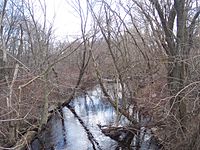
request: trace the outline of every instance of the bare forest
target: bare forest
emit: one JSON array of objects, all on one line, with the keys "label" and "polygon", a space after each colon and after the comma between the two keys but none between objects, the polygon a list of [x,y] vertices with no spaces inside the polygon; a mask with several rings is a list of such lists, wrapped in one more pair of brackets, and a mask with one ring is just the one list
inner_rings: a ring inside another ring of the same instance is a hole
[{"label": "bare forest", "polygon": [[[74,10],[74,14],[80,18],[80,35],[73,40],[57,40],[54,30],[54,22],[48,23],[46,4],[45,0],[36,0],[38,9],[42,10],[41,21],[37,20],[34,1],[24,0],[0,0],[0,7],[0,149],[9,149],[16,150],[29,149],[29,145],[32,141],[41,131],[46,129],[49,118],[56,112],[67,106],[77,96],[95,86],[99,85],[107,102],[111,104],[119,116],[124,116],[131,122],[125,128],[133,133],[132,138],[140,135],[140,129],[145,128],[150,130],[160,149],[185,150],[200,150],[200,144],[200,55],[200,0],[194,0],[83,0],[66,0]],[[115,93],[121,93],[112,95],[109,91],[109,83],[116,83],[116,88],[111,90]],[[150,118],[144,125],[141,120],[142,116]],[[125,144],[130,145],[130,141]]]}]

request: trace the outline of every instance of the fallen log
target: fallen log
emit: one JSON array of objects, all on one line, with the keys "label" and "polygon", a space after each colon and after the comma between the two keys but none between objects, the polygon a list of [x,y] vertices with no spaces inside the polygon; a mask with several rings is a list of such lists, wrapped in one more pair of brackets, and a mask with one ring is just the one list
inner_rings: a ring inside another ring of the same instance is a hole
[{"label": "fallen log", "polygon": [[133,139],[135,134],[136,134],[136,130],[130,127],[120,127],[106,126],[102,126],[98,124],[98,126],[104,135],[108,136],[112,139],[116,141],[121,145],[127,147],[129,147]]}]

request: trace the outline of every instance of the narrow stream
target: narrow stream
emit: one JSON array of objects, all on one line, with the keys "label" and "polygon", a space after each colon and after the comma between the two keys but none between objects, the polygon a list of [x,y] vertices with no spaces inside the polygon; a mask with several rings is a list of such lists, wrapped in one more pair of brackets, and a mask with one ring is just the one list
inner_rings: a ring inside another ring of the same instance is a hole
[{"label": "narrow stream", "polygon": [[[67,107],[63,109],[63,116],[58,115],[60,114],[55,114],[51,119],[48,124],[46,131],[42,134],[39,141],[36,139],[31,145],[33,150],[41,149],[38,144],[41,139],[44,143],[44,149],[47,150],[92,150],[96,149],[109,150],[115,150],[119,144],[117,142],[106,136],[102,133],[98,126],[98,124],[102,126],[107,125],[112,125],[116,120],[117,115],[115,111],[111,105],[102,98],[102,93],[99,87],[96,87],[92,90],[87,92],[87,94],[78,97],[70,104],[74,109],[76,113],[84,123],[85,129],[78,119]],[[140,136],[145,139],[141,142],[141,150],[152,150],[156,149],[155,145],[150,144],[150,134],[147,132],[142,132]],[[119,124],[122,125],[128,122],[126,118],[122,117]],[[93,136],[94,142],[92,143],[89,137]],[[88,134],[85,128],[92,134],[88,136]],[[63,120],[59,119],[63,117]],[[134,144],[134,139],[133,142]]]}]

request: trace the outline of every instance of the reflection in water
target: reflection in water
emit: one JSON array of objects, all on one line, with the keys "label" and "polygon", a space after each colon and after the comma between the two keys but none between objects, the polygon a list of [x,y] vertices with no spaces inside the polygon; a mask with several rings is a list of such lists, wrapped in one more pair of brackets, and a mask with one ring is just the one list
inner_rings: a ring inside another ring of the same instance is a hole
[{"label": "reflection in water", "polygon": [[[87,92],[87,94],[78,97],[74,99],[70,105],[72,106],[77,114],[81,119],[96,141],[95,146],[97,150],[99,146],[103,150],[115,150],[118,145],[118,143],[110,138],[104,135],[96,124],[105,125],[110,125],[114,123],[116,119],[116,115],[115,111],[111,105],[102,98],[102,94],[100,88],[96,87],[94,90]],[[60,150],[92,150],[94,149],[92,144],[88,137],[86,130],[80,122],[68,108],[63,108],[63,122],[61,118],[58,114],[53,117],[48,124],[50,132],[43,134],[45,135],[41,138],[45,138],[45,150],[53,150],[51,149]],[[140,144],[142,150],[153,149],[153,146],[149,147],[149,141],[150,137],[146,130],[144,131],[139,135],[141,139],[145,139]],[[122,117],[120,121],[120,125],[127,123],[126,119]],[[32,148],[34,150],[37,150],[37,148]],[[34,143],[33,141],[32,147],[33,147]],[[136,140],[132,142],[135,143]]]},{"label": "reflection in water", "polygon": [[70,149],[71,150],[76,150],[80,149],[80,148],[84,150],[91,149],[92,149],[92,146],[89,140],[88,140],[86,132],[84,130],[81,125],[76,118],[74,118],[73,114],[67,109],[64,110],[65,114],[65,120],[66,136],[67,142],[66,147]]},{"label": "reflection in water", "polygon": [[[98,88],[97,90],[86,93],[88,94],[74,99],[74,100],[71,105],[73,106],[76,112],[81,118],[94,137],[97,141],[102,149],[114,149],[117,145],[117,143],[108,137],[103,134],[97,125],[97,124],[106,125],[113,123],[115,120],[116,115],[114,109],[109,105],[111,104],[107,103],[101,99],[101,92]],[[64,114],[67,142],[67,147],[71,150],[79,150],[77,149],[86,150],[93,150],[92,145],[88,139],[87,135],[81,125],[68,108],[64,108],[63,110]]]}]

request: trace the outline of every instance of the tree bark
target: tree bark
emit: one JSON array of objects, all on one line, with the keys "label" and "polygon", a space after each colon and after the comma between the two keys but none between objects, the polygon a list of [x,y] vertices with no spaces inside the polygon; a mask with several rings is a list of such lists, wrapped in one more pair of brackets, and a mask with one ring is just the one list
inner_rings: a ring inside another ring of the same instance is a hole
[{"label": "tree bark", "polygon": [[8,0],[4,0],[3,5],[3,9],[0,15],[0,80],[5,80],[6,72],[5,65],[6,67],[7,57],[6,52],[5,45],[3,37],[3,32],[4,28],[3,23],[4,17],[6,13],[6,9],[7,3]]},{"label": "tree bark", "polygon": [[48,83],[48,71],[44,76],[44,83],[45,81],[44,85],[45,83],[44,88],[44,102],[42,114],[40,125],[39,129],[41,130],[44,125],[46,125],[48,118],[48,107],[49,103],[48,96],[49,94],[48,89],[48,85],[47,87]]}]

